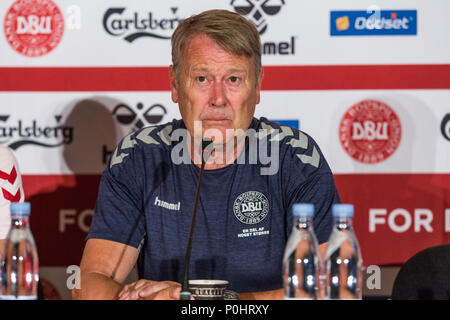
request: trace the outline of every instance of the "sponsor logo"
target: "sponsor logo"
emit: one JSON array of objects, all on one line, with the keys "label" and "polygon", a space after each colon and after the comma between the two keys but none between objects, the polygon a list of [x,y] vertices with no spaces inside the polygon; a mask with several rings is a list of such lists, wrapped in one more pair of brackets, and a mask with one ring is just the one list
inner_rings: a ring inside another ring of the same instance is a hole
[{"label": "sponsor logo", "polygon": [[449,141],[450,141],[450,113],[447,113],[442,120],[440,128],[442,133],[443,137]]},{"label": "sponsor logo", "polygon": [[283,126],[291,127],[292,128],[298,129],[300,128],[299,121],[300,120],[294,119],[271,119],[271,121],[278,123]]},{"label": "sponsor logo", "polygon": [[239,195],[234,202],[233,206],[233,210],[236,217],[240,222],[247,224],[256,224],[262,221],[267,216],[269,209],[269,203],[267,197],[263,193],[256,191],[248,191]]},{"label": "sponsor logo", "polygon": [[115,107],[112,112],[113,115],[119,123],[123,125],[127,125],[134,124],[134,130],[138,130],[147,125],[152,125],[160,123],[167,112],[166,108],[161,104],[157,103],[150,106],[144,110],[144,104],[140,102],[136,103],[136,108],[132,108],[125,104],[120,104]]},{"label": "sponsor logo", "polygon": [[180,209],[180,202],[176,203],[171,203],[164,201],[160,200],[157,196],[155,199],[154,205],[157,206],[165,208],[170,210],[179,211]]},{"label": "sponsor logo", "polygon": [[397,149],[401,140],[401,123],[396,113],[386,104],[380,101],[374,100],[364,100],[357,103],[347,110],[341,120],[339,127],[339,138],[342,146],[347,153],[354,159],[362,163],[369,164],[375,164],[383,161],[393,154]]},{"label": "sponsor logo", "polygon": [[167,40],[171,38],[171,34],[183,19],[179,18],[177,15],[178,8],[174,7],[170,8],[171,14],[170,16],[161,16],[151,11],[144,12],[130,11],[123,7],[108,8],[103,17],[103,28],[109,35],[117,37],[123,37],[124,40],[131,43],[140,38],[153,38]]},{"label": "sponsor logo", "polygon": [[19,202],[21,197],[21,191],[20,186],[17,180],[18,175],[15,166],[13,165],[9,173],[4,171],[0,170],[0,185],[1,185],[0,189],[2,190],[3,198],[11,202]]},{"label": "sponsor logo", "polygon": [[22,119],[13,124],[7,125],[10,115],[0,115],[0,143],[5,144],[13,150],[16,150],[21,147],[27,145],[32,145],[50,148],[72,143],[73,139],[73,134],[74,128],[69,126],[59,125],[63,116],[60,115],[54,116],[57,125],[51,126],[43,126],[39,124],[37,120],[31,119],[29,123],[25,123]]},{"label": "sponsor logo", "polygon": [[[112,113],[118,123],[124,126],[131,126],[130,133],[131,133],[144,127],[153,125],[161,123],[164,117],[167,113],[167,109],[161,104],[157,103],[150,106],[148,108],[144,108],[144,103],[138,102],[135,107],[130,107],[129,105],[122,103],[114,107]],[[103,164],[106,164],[109,157],[114,151],[108,150],[106,145],[103,145]]]},{"label": "sponsor logo", "polygon": [[[263,35],[268,29],[268,20],[277,15],[285,5],[285,0],[267,0],[263,1],[257,0],[232,0],[230,4],[233,7],[234,11],[246,17],[254,24],[261,35]],[[296,41],[297,36],[292,35],[288,41],[273,42],[271,41],[262,41],[261,45],[262,47],[262,55],[295,55]]]},{"label": "sponsor logo", "polygon": [[392,35],[417,35],[417,10],[380,10],[378,7],[364,11],[330,11],[330,36],[358,36],[383,35],[387,36]]},{"label": "sponsor logo", "polygon": [[232,0],[231,4],[236,12],[247,17],[256,27],[261,35],[267,30],[268,24],[266,19],[268,16],[272,16],[278,14],[285,3],[284,0],[279,1],[271,0],[262,1],[256,0]]},{"label": "sponsor logo", "polygon": [[4,30],[6,39],[9,44],[14,50],[23,55],[30,57],[38,57],[47,54],[55,48],[61,40],[64,30],[64,19],[62,14],[57,5],[52,0],[17,0],[11,6],[6,13],[4,23]]}]

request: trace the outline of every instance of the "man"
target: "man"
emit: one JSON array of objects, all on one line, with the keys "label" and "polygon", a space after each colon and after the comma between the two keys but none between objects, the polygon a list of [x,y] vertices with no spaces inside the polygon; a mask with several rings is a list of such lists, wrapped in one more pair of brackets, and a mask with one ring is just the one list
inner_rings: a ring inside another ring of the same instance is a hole
[{"label": "man", "polygon": [[[123,139],[111,158],[102,176],[97,203],[81,264],[81,288],[73,292],[73,298],[92,299],[179,299],[181,281],[183,277],[184,259],[200,165],[195,159],[198,153],[194,142],[203,137],[212,137],[215,150],[205,167],[190,260],[190,279],[217,279],[229,281],[229,289],[239,292],[239,299],[283,299],[282,280],[282,256],[287,239],[292,228],[292,204],[299,202],[310,202],[316,205],[315,229],[323,251],[331,229],[331,205],[339,200],[331,172],[317,145],[309,136],[297,130],[254,118],[255,105],[259,103],[263,72],[261,66],[261,49],[258,31],[251,23],[238,14],[222,10],[210,10],[185,20],[178,26],[172,37],[172,65],[170,69],[172,100],[178,103],[182,119],[163,125],[143,129]],[[260,160],[250,163],[256,149],[251,147],[265,139],[269,144],[259,144],[257,156],[264,147],[271,146],[270,155],[279,165],[275,173],[262,174],[264,166]],[[186,156],[187,149],[178,149],[173,136],[184,128],[189,134],[185,140],[190,151],[188,161],[178,162],[176,155]],[[122,284],[137,261],[140,280],[126,286]],[[242,132],[253,132],[243,138]]]}]

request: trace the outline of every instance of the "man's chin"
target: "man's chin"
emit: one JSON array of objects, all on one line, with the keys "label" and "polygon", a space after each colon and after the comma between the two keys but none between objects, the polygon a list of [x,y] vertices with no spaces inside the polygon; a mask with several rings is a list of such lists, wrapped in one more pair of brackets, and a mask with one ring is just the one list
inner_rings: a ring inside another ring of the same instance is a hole
[{"label": "man's chin", "polygon": [[227,139],[226,139],[223,137],[216,136],[212,135],[205,135],[201,138],[204,139],[211,139],[213,143],[216,147],[218,145],[222,145],[226,143],[227,143]]},{"label": "man's chin", "polygon": [[[215,136],[209,135],[204,135],[203,138],[207,138],[211,139],[216,147],[220,145],[223,146],[229,145],[232,146],[236,146],[236,144],[240,143],[245,136],[245,134],[235,134],[237,133],[232,134],[228,133],[228,135],[219,136],[219,135]],[[235,132],[231,128],[229,132]]]},{"label": "man's chin", "polygon": [[217,143],[222,142],[227,140],[227,135],[229,136],[234,131],[233,128],[228,127],[214,126],[204,126],[202,132],[202,137],[212,139],[214,143]]}]

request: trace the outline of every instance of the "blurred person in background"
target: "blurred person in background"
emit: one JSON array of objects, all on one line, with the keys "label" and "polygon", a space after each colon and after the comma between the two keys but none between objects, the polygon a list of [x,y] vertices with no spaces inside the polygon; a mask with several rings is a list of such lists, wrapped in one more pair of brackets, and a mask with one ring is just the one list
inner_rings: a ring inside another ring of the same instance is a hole
[{"label": "blurred person in background", "polygon": [[4,240],[7,236],[11,223],[10,206],[11,202],[24,202],[24,194],[21,176],[18,163],[11,149],[6,146],[0,144],[0,186],[1,190],[0,199],[0,248],[2,248]]}]

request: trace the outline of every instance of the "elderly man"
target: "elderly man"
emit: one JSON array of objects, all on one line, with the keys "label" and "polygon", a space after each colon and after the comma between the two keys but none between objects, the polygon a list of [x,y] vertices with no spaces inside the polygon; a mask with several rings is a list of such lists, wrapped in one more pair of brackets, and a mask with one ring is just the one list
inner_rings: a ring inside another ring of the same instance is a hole
[{"label": "elderly man", "polygon": [[[292,204],[300,202],[315,203],[316,210],[314,227],[323,251],[331,231],[331,205],[339,201],[332,174],[320,150],[313,140],[303,132],[253,117],[256,104],[260,103],[260,92],[263,75],[259,34],[255,27],[239,14],[222,10],[210,10],[184,20],[172,35],[172,64],[170,71],[172,101],[178,103],[182,119],[160,126],[145,128],[124,138],[112,156],[102,176],[95,212],[81,263],[81,289],[73,292],[74,298],[123,299],[179,299],[184,265],[184,259],[200,165],[196,159],[195,139],[209,136],[214,142],[215,151],[205,167],[191,254],[190,279],[220,279],[229,281],[228,288],[239,293],[239,299],[283,299],[282,280],[282,256],[287,239],[292,228]],[[255,160],[251,151],[256,141],[265,140],[270,143],[259,145],[257,155],[262,155],[260,148],[276,145],[267,154],[279,164],[274,172],[262,174],[263,161]],[[186,130],[188,149],[178,149],[173,137],[180,130]],[[140,280],[125,286],[124,281],[137,262]],[[188,162],[175,159],[180,150],[183,155],[189,150]]]}]

